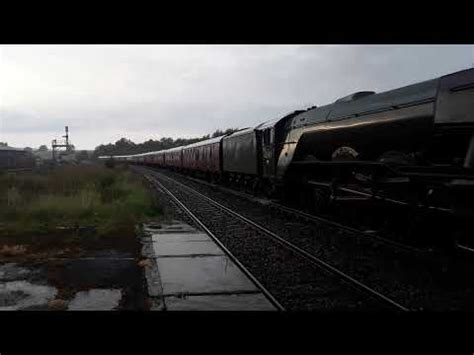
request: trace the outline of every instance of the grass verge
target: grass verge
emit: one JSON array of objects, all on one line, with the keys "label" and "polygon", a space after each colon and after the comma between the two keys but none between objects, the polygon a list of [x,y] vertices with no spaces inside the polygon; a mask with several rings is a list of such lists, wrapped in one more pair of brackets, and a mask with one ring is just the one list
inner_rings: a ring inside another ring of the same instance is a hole
[{"label": "grass verge", "polygon": [[123,167],[108,168],[98,165],[65,166],[46,172],[31,172],[13,175],[9,174],[0,175],[0,236],[42,235],[59,233],[76,235],[90,231],[95,235],[103,236],[127,232],[134,233],[135,225],[144,220],[159,215],[160,211],[148,189],[140,178]]}]

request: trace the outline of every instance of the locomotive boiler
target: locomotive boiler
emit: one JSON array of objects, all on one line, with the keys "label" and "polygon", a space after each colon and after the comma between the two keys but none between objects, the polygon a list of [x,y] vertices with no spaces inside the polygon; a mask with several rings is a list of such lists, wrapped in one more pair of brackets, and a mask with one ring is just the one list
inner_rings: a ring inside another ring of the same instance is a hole
[{"label": "locomotive boiler", "polygon": [[449,189],[470,188],[472,183],[474,163],[474,69],[469,69],[431,80],[378,94],[371,92],[359,92],[340,99],[332,104],[308,110],[297,115],[287,122],[284,128],[286,137],[274,147],[278,156],[277,177],[288,178],[294,183],[311,181],[320,183],[320,187],[333,182],[348,184],[369,185],[379,190],[382,184],[403,186],[404,192],[424,184],[424,190],[434,197],[438,191]]}]

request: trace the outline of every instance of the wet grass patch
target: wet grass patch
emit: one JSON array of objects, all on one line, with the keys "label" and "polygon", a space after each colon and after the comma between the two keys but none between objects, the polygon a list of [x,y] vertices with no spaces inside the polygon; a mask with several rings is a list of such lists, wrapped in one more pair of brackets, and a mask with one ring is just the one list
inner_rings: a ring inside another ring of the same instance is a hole
[{"label": "wet grass patch", "polygon": [[160,215],[160,208],[142,179],[124,167],[107,168],[99,165],[84,166],[61,166],[50,171],[0,175],[0,236],[2,244],[16,244],[46,242],[53,237],[58,243],[57,237],[61,237],[66,244],[77,242],[98,242],[97,238],[103,239],[112,238],[118,235],[135,235],[135,226],[141,222]]}]

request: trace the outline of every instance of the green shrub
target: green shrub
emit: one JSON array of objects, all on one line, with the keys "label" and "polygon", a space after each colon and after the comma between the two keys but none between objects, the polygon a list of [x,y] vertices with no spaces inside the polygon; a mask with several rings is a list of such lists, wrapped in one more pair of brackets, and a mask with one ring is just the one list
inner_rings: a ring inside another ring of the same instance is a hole
[{"label": "green shrub", "polygon": [[156,215],[158,211],[152,198],[142,180],[124,168],[111,170],[103,166],[64,166],[48,172],[19,174],[14,176],[8,175],[0,175],[0,221],[10,233],[22,233],[26,231],[38,231],[43,233],[59,226],[96,226],[101,233],[112,233],[119,228],[131,228],[138,222],[147,217]]}]

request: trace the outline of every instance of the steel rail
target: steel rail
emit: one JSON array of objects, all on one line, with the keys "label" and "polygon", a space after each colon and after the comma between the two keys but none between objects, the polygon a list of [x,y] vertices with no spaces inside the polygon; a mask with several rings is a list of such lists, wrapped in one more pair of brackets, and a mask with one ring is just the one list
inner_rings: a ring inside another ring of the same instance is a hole
[{"label": "steel rail", "polygon": [[456,246],[458,248],[461,250],[471,253],[474,253],[474,249],[470,247],[460,244],[457,243]]},{"label": "steel rail", "polygon": [[239,268],[256,286],[279,311],[284,311],[285,309],[275,298],[250,272],[221,242],[204,224],[201,220],[180,201],[177,197],[155,178],[154,178],[149,175],[145,174],[145,178],[153,185],[157,187],[163,191],[172,198],[172,199],[199,227],[203,229],[224,252]]},{"label": "steel rail", "polygon": [[310,220],[319,222],[356,234],[372,239],[379,243],[391,245],[392,246],[405,251],[420,253],[426,253],[427,251],[391,240],[380,236],[381,235],[366,232],[353,227],[348,226],[335,221],[330,220],[323,217],[318,216],[314,215],[286,206],[280,204],[275,202],[271,202],[271,206],[272,205],[281,210],[285,212],[303,217]]},{"label": "steel rail", "polygon": [[[265,205],[271,208],[277,208],[283,212],[301,217],[311,221],[323,223],[364,237],[372,239],[381,244],[386,244],[405,251],[423,254],[431,252],[431,250],[425,250],[412,246],[401,243],[382,237],[375,233],[371,233],[331,220],[327,218],[307,213],[297,209],[289,207],[273,201],[269,200]],[[217,188],[225,192],[231,193],[239,197],[245,198],[252,201],[252,196],[240,191],[237,191],[218,185],[187,176],[182,176],[186,179],[215,188]],[[254,203],[257,199],[253,199]]]},{"label": "steel rail", "polygon": [[231,215],[245,222],[249,225],[262,232],[287,248],[291,250],[322,268],[338,276],[351,286],[355,286],[360,289],[366,292],[377,299],[382,300],[386,303],[395,308],[402,311],[409,311],[409,309],[384,295],[359,281],[320,259],[274,233],[245,217],[195,190],[188,186],[157,172],[153,172],[154,174],[162,177],[166,180],[170,181],[184,188]]},{"label": "steel rail", "polygon": [[[403,201],[397,200],[379,195],[372,194],[353,189],[349,188],[341,187],[337,187],[337,189],[342,191],[351,193],[357,195],[390,203],[401,206],[412,206],[410,203]],[[420,204],[412,205],[415,207],[422,209],[432,210],[447,213],[452,213],[452,210],[450,209],[440,207],[424,205]],[[311,180],[309,183],[312,184]]]}]

